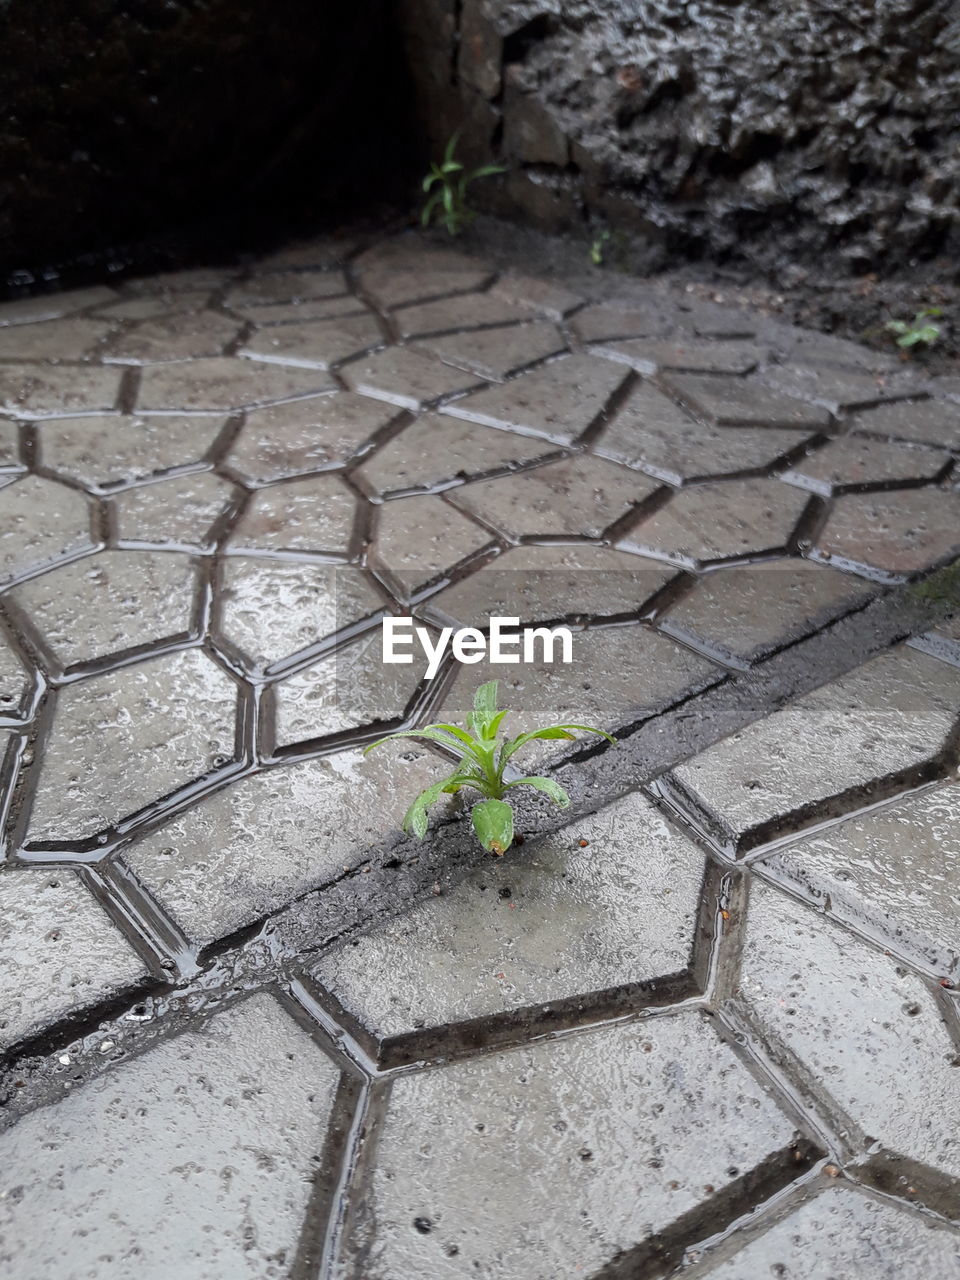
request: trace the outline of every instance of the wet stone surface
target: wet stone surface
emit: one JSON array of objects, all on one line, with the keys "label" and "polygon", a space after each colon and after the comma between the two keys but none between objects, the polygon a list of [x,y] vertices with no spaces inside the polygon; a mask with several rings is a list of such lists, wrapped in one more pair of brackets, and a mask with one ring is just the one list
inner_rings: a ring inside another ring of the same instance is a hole
[{"label": "wet stone surface", "polygon": [[902,578],[954,557],[960,549],[960,492],[929,490],[912,490],[891,495],[883,493],[844,496],[838,500],[816,545],[818,555],[878,573],[888,578]]},{"label": "wet stone surface", "polygon": [[208,551],[213,548],[218,527],[238,501],[238,492],[232,484],[210,471],[161,481],[123,491],[111,499],[111,513],[118,541],[125,546],[152,546],[185,550]]},{"label": "wet stone surface", "polygon": [[[53,562],[93,548],[90,505],[81,493],[39,476],[24,476],[0,489],[0,575],[7,581],[47,567]],[[38,510],[45,514],[42,522],[37,519]]]},{"label": "wet stone surface", "polygon": [[107,490],[170,471],[199,466],[221,432],[225,420],[205,417],[169,416],[115,416],[49,420],[38,428],[39,457],[43,467],[59,476],[77,482],[93,492]]}]

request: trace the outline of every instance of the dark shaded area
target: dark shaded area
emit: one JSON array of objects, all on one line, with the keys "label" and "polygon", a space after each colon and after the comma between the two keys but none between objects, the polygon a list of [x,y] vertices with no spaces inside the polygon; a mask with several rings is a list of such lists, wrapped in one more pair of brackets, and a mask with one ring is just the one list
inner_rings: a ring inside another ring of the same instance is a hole
[{"label": "dark shaded area", "polygon": [[70,280],[125,265],[143,269],[217,257],[385,204],[406,194],[410,171],[403,68],[396,54],[387,0],[0,0],[0,267],[7,278],[26,286],[61,275]]}]

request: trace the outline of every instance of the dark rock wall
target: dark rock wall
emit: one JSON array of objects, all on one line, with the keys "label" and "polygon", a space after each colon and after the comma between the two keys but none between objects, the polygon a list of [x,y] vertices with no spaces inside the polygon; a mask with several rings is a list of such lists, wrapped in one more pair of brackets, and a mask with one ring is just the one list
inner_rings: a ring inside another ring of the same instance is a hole
[{"label": "dark rock wall", "polygon": [[466,151],[475,158],[497,156],[511,165],[510,177],[476,190],[478,200],[557,229],[599,222],[653,232],[670,255],[747,258],[769,267],[786,260],[813,261],[855,271],[900,265],[916,257],[957,251],[960,220],[960,4],[955,0],[578,0],[400,0],[421,119],[435,150],[455,127],[463,125]]}]

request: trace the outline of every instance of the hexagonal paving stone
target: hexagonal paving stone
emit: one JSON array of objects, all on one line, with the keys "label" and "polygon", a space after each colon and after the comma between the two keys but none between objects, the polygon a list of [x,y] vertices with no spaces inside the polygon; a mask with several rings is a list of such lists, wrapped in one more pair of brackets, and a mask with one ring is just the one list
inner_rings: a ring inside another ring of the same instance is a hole
[{"label": "hexagonal paving stone", "polygon": [[257,306],[275,303],[290,303],[347,294],[348,288],[343,272],[334,270],[320,271],[273,270],[259,272],[236,284],[228,291],[225,301],[228,306]]},{"label": "hexagonal paving stone", "polygon": [[366,759],[356,750],[267,770],[214,793],[125,852],[124,859],[193,941],[202,946],[252,923],[312,889],[335,880],[364,861],[372,849],[395,834],[411,794],[436,777],[439,761],[420,747],[412,747],[399,759],[382,755]]},{"label": "hexagonal paving stone", "polygon": [[752,379],[703,374],[668,373],[661,378],[665,386],[697,414],[719,426],[732,425],[814,429],[827,426],[832,418],[827,409],[777,392]]},{"label": "hexagonal paving stone", "polygon": [[583,300],[580,296],[554,281],[545,281],[531,277],[507,273],[496,282],[489,292],[558,321],[582,304]]},{"label": "hexagonal paving stone", "polygon": [[472,421],[529,435],[540,436],[557,443],[569,443],[583,432],[602,412],[626,376],[626,371],[614,365],[581,355],[560,358],[531,372],[522,375],[501,386],[487,388],[445,406],[443,412]]},{"label": "hexagonal paving stone", "polygon": [[34,683],[34,678],[19,655],[5,635],[0,631],[0,720],[19,719],[27,710],[28,698]]},{"label": "hexagonal paving stone", "polygon": [[881,373],[885,371],[902,371],[903,366],[897,356],[888,351],[878,351],[837,336],[767,320],[764,325],[764,332],[769,335],[783,355],[804,365],[824,364],[842,367],[851,372]]},{"label": "hexagonal paving stone", "polygon": [[169,271],[125,280],[121,286],[124,296],[163,295],[203,290],[208,293],[226,288],[239,274],[239,268],[229,267],[199,267],[194,269]]},{"label": "hexagonal paving stone", "polygon": [[27,419],[72,415],[101,414],[114,410],[119,393],[121,373],[117,369],[92,366],[83,368],[33,365],[0,365],[0,408]]},{"label": "hexagonal paving stone", "polygon": [[344,463],[372,436],[396,417],[396,411],[368,398],[340,391],[325,395],[248,412],[244,424],[226,459],[232,471],[249,483],[266,484],[276,480],[309,473]]},{"label": "hexagonal paving stone", "polygon": [[143,371],[138,406],[140,410],[167,412],[227,412],[260,405],[297,399],[334,389],[334,382],[322,371],[283,368],[264,362],[231,357],[217,357],[166,366],[148,367]]},{"label": "hexagonal paving stone", "polygon": [[[143,1280],[174,1276],[199,1280],[266,1276],[294,1257],[337,1086],[339,1070],[269,995],[256,995],[224,1010],[198,1028],[163,1042],[24,1119],[0,1138],[3,1167],[19,1191],[0,1200],[0,1227],[14,1272],[24,1276],[65,1277],[112,1269],[117,1277],[134,1269]],[[43,1199],[51,1219],[38,1233],[34,1207]]]},{"label": "hexagonal paving stone", "polygon": [[327,236],[314,236],[304,240],[290,242],[279,249],[260,258],[258,268],[259,272],[288,270],[301,268],[326,269],[342,264],[362,241],[363,236],[337,232]]},{"label": "hexagonal paving stone", "polygon": [[[750,1280],[754,1277],[802,1275],[809,1280],[904,1280],[908,1277],[960,1276],[960,1240],[945,1224],[895,1202],[875,1197],[845,1182],[827,1186],[820,1195],[776,1216],[772,1226],[708,1272],[711,1280]],[[727,1253],[744,1239],[737,1234],[723,1252]]]},{"label": "hexagonal paving stone", "polygon": [[816,553],[825,558],[835,558],[841,563],[874,571],[881,576],[898,578],[950,559],[960,551],[960,493],[935,489],[912,489],[887,493],[845,495],[837,500],[816,545]]},{"label": "hexagonal paving stone", "polygon": [[375,540],[370,556],[371,565],[388,571],[391,578],[408,592],[493,542],[491,534],[451,507],[437,495],[401,499],[387,503],[378,512]]},{"label": "hexagonal paving stone", "polygon": [[[5,867],[0,869],[0,1047],[5,1048],[41,1031],[46,1025],[74,1015],[144,981],[148,974],[142,961],[82,885],[75,873],[63,867],[20,869]],[[0,1213],[8,1198],[0,1192]]]},{"label": "hexagonal paving stone", "polygon": [[512,537],[562,535],[599,537],[607,527],[656,490],[656,482],[602,459],[584,456],[551,463],[514,475],[473,483],[451,491],[449,501],[473,514]]},{"label": "hexagonal paving stone", "polygon": [[[478,868],[440,898],[433,898],[323,957],[312,969],[313,976],[379,1044],[388,1058],[396,1058],[401,1042],[419,1030],[579,998],[581,1008],[606,1012],[634,1008],[657,994],[677,997],[695,990],[690,970],[699,896],[704,874],[704,856],[666,824],[649,801],[636,793],[524,848],[521,854]],[[415,1044],[408,1043],[408,1053],[419,1057]]]},{"label": "hexagonal paving stone", "polygon": [[347,558],[358,513],[357,500],[337,476],[316,476],[276,485],[256,492],[251,498],[230,537],[227,550],[231,552],[259,551],[321,554],[327,557]]},{"label": "hexagonal paving stone", "polygon": [[[495,678],[500,680],[500,705],[512,709],[506,725],[512,734],[560,721],[583,723],[607,729],[624,728],[690,694],[717,682],[723,673],[709,661],[641,626],[625,626],[584,630],[573,635],[572,664],[537,662],[516,667],[483,663],[459,668],[454,685],[434,719],[464,724],[478,685]],[[559,753],[554,742],[531,742],[514,763],[527,771]],[[560,747],[559,754],[578,749],[571,744]]]},{"label": "hexagonal paving stone", "polygon": [[942,400],[917,400],[883,405],[860,413],[853,421],[854,430],[890,436],[901,439],[935,444],[953,450],[960,450],[960,407]]},{"label": "hexagonal paving stone", "polygon": [[96,316],[113,319],[138,321],[205,309],[210,297],[210,290],[199,289],[156,294],[132,295],[96,309]]},{"label": "hexagonal paving stone", "polygon": [[458,370],[425,353],[406,347],[393,347],[369,357],[350,364],[342,370],[342,379],[351,390],[406,408],[417,409],[426,404],[477,385],[479,381],[476,375]]},{"label": "hexagonal paving stone", "polygon": [[765,381],[779,390],[823,406],[835,413],[908,396],[912,392],[916,395],[916,383],[885,372],[871,373],[819,364],[814,365],[792,364],[784,366],[773,365],[766,369],[763,376]]},{"label": "hexagonal paving stone", "polygon": [[240,323],[214,311],[200,310],[145,320],[104,344],[102,355],[105,362],[147,364],[186,360],[194,358],[220,356],[240,332]]},{"label": "hexagonal paving stone", "polygon": [[111,321],[81,317],[73,317],[28,325],[19,325],[6,330],[0,337],[0,355],[5,359],[71,361],[89,358],[96,354],[99,346],[115,326]]},{"label": "hexagonal paving stone", "polygon": [[364,617],[375,615],[387,608],[385,599],[376,591],[367,575],[355,567],[289,562],[254,557],[238,556],[227,559],[222,568],[222,586],[217,595],[218,625],[220,633],[235,646],[247,663],[258,668],[277,665],[322,639]]},{"label": "hexagonal paving stone", "polygon": [[339,648],[332,654],[271,687],[276,706],[276,745],[282,747],[290,744],[346,731],[382,721],[401,718],[425,674],[426,662],[421,650],[413,650],[411,664],[385,664],[382,659],[382,639],[380,630],[376,629],[354,643]]},{"label": "hexagonal paving stone", "polygon": [[290,322],[329,320],[337,317],[373,315],[371,308],[350,293],[340,296],[256,305],[239,306],[233,303],[228,303],[232,312],[262,328]]},{"label": "hexagonal paving stone", "polygon": [[784,480],[823,495],[866,486],[892,487],[898,483],[913,480],[934,481],[950,464],[945,455],[937,450],[886,443],[860,437],[848,436],[831,442],[796,462],[782,475]]},{"label": "hexagonal paving stone", "polygon": [[92,288],[50,293],[0,303],[0,326],[27,324],[54,319],[93,306],[107,303],[118,298],[116,292],[108,287],[98,286]]},{"label": "hexagonal paving stone", "polygon": [[693,1013],[591,1031],[394,1079],[386,1115],[379,1129],[376,1161],[362,1192],[349,1244],[366,1280],[403,1276],[490,1277],[499,1280],[565,1280],[599,1271],[607,1262],[663,1230],[674,1220],[709,1204],[710,1195],[778,1152],[785,1163],[794,1128],[702,1014]]},{"label": "hexagonal paving stone", "polygon": [[185,638],[196,632],[199,576],[194,562],[176,554],[127,551],[107,551],[49,572],[14,589],[10,596],[40,637],[43,645],[62,669],[155,642]]},{"label": "hexagonal paving stone", "polygon": [[750,725],[674,769],[668,778],[684,804],[719,841],[741,852],[822,818],[827,811],[849,811],[883,797],[879,782],[887,782],[937,756],[946,743],[960,708],[960,671],[907,647],[899,647]]},{"label": "hexagonal paving stone", "polygon": [[874,812],[854,817],[756,864],[818,906],[878,940],[880,944],[940,976],[960,977],[960,908],[955,889],[960,870],[960,786],[954,783],[940,786]]},{"label": "hexagonal paving stone", "polygon": [[19,430],[16,423],[8,420],[0,420],[0,473],[4,474],[22,471],[26,468],[20,458],[20,447]]},{"label": "hexagonal paving stone", "polygon": [[15,578],[70,555],[75,555],[93,546],[90,508],[83,495],[51,480],[31,475],[18,479],[0,489],[0,581]]},{"label": "hexagonal paving stone", "polygon": [[666,505],[644,518],[616,544],[626,549],[661,557],[677,564],[695,567],[785,550],[807,505],[807,496],[774,480],[752,479],[712,484],[681,490]]},{"label": "hexagonal paving stone", "polygon": [[432,598],[429,607],[464,625],[487,627],[491,617],[519,617],[522,623],[584,616],[606,618],[637,613],[676,573],[656,562],[611,549],[588,545],[527,545],[511,549]]},{"label": "hexagonal paving stone", "polygon": [[834,1117],[834,1123],[849,1134],[849,1120],[859,1129],[863,1146],[879,1142],[886,1149],[960,1177],[960,1100],[955,1083],[957,1050],[924,983],[878,951],[773,889],[755,882],[749,909],[739,991],[735,1004],[742,1007],[770,1042],[773,1055],[780,1056],[780,1044],[793,1056],[805,1086]]},{"label": "hexagonal paving stone", "polygon": [[671,399],[646,382],[635,388],[627,400],[617,411],[592,447],[595,452],[674,483],[766,467],[797,448],[810,438],[809,432],[759,428],[709,427],[695,421]]},{"label": "hexagonal paving stone", "polygon": [[210,472],[202,472],[125,490],[110,500],[117,537],[122,545],[160,546],[201,551],[212,549],[221,520],[237,504],[239,493],[232,484]]},{"label": "hexagonal paving stone", "polygon": [[360,277],[361,291],[383,307],[392,308],[453,293],[462,293],[481,289],[490,281],[493,273],[483,262],[453,250],[439,250],[396,241],[381,244],[359,256],[353,264]]},{"label": "hexagonal paving stone", "polygon": [[356,315],[302,323],[287,323],[259,331],[246,340],[240,353],[255,360],[308,368],[327,369],[342,360],[384,344],[385,339],[377,319],[372,315]]},{"label": "hexagonal paving stone", "polygon": [[530,319],[528,309],[506,300],[492,293],[462,295],[407,306],[394,312],[393,320],[401,337],[424,336],[525,321]]},{"label": "hexagonal paving stone", "polygon": [[78,841],[88,838],[195,778],[210,772],[235,756],[237,732],[237,685],[196,648],[145,661],[68,686],[58,692],[53,724],[38,768],[39,780],[27,835],[28,841]]},{"label": "hexagonal paving stone", "polygon": [[670,327],[671,319],[669,304],[664,300],[663,305],[651,303],[644,307],[612,303],[593,305],[584,308],[571,319],[570,327],[580,340],[587,343],[622,339],[660,337]]},{"label": "hexagonal paving stone", "polygon": [[664,631],[735,665],[750,664],[779,648],[821,628],[831,620],[861,605],[877,593],[873,588],[851,577],[802,560],[792,559],[718,571],[702,576],[692,591],[670,608],[659,624]]},{"label": "hexagonal paving stone", "polygon": [[714,373],[744,374],[753,370],[768,354],[752,342],[705,342],[682,338],[674,341],[637,339],[601,344],[592,348],[594,354],[624,364],[645,375],[652,375],[661,369]]},{"label": "hexagonal paving stone", "polygon": [[481,377],[501,382],[510,374],[526,366],[557,354],[565,349],[565,341],[556,326],[546,322],[532,322],[524,324],[507,326],[420,340],[417,345],[436,355],[444,362],[475,373]]},{"label": "hexagonal paving stone", "polygon": [[117,415],[109,416],[47,420],[37,428],[40,461],[44,467],[98,492],[177,469],[199,466],[223,429],[226,420],[197,416],[160,416],[140,417]]}]

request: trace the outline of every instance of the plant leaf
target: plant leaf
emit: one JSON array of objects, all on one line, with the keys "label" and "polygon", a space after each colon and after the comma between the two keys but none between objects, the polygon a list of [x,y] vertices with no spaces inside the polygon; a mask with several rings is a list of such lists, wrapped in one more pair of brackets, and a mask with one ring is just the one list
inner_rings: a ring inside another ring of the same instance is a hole
[{"label": "plant leaf", "polygon": [[507,172],[506,167],[491,164],[482,166],[472,171],[469,175],[469,181],[487,176],[491,176]]},{"label": "plant leaf", "polygon": [[404,816],[401,826],[404,831],[422,840],[426,832],[428,823],[427,811],[430,805],[439,800],[456,775],[454,774],[442,779],[423,790],[415,799]]},{"label": "plant leaf", "polygon": [[510,805],[501,800],[488,799],[474,804],[471,815],[473,827],[483,847],[498,856],[503,854],[510,846],[513,840],[513,813]]},{"label": "plant leaf", "polygon": [[450,162],[453,158],[460,136],[460,130],[456,130],[448,140],[444,155],[444,162]]},{"label": "plant leaf", "polygon": [[909,326],[905,321],[891,320],[885,323],[886,330],[892,333],[899,334],[907,334],[909,331]]},{"label": "plant leaf", "polygon": [[[456,737],[452,741],[449,734],[439,730],[444,726],[429,725],[417,730],[399,731],[385,736],[364,748],[364,755],[368,754],[377,747],[394,740],[406,738],[420,738],[437,742],[452,750],[457,750]],[[469,740],[461,729],[457,732]]]},{"label": "plant leaf", "polygon": [[497,702],[498,680],[492,680],[481,685],[477,690],[474,697],[473,708],[474,720],[482,736],[488,736],[487,728],[497,713]]},{"label": "plant leaf", "polygon": [[540,776],[530,776],[513,782],[508,785],[507,789],[529,786],[545,794],[561,808],[567,808],[570,803],[570,798],[567,792],[555,781],[551,778]]}]

